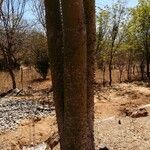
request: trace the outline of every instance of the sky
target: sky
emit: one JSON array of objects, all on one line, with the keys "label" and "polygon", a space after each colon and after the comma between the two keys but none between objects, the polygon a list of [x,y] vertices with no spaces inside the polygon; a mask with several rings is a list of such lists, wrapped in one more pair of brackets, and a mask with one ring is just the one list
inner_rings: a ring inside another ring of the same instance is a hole
[{"label": "sky", "polygon": [[[118,0],[96,0],[96,7],[101,7],[101,8],[107,5],[110,5],[114,2]],[[25,16],[26,19],[31,20],[34,18],[34,17],[31,11],[30,12],[31,6],[28,5],[27,8]],[[129,7],[133,7],[137,5],[138,1],[139,0],[127,0],[127,6]]]},{"label": "sky", "polygon": [[[106,5],[110,5],[117,0],[96,0],[96,6],[100,7],[104,7]],[[139,0],[127,0],[127,4],[129,7],[133,7],[137,5],[138,1]]]}]

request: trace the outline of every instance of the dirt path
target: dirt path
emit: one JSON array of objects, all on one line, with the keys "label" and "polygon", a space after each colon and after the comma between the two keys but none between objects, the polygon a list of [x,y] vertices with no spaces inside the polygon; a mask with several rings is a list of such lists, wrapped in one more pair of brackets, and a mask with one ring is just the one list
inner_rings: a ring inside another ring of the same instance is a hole
[{"label": "dirt path", "polygon": [[4,133],[6,134],[0,135],[0,150],[19,150],[23,148],[23,146],[29,146],[36,145],[45,141],[51,136],[53,136],[54,133],[57,133],[56,122],[55,117],[48,116],[48,117],[42,119],[38,121],[28,120],[23,120],[20,124],[17,130],[9,132]]}]

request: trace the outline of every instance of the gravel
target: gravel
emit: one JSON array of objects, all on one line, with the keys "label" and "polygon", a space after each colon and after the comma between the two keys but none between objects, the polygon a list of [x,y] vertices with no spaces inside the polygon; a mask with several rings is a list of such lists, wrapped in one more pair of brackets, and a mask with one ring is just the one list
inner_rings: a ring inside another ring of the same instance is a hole
[{"label": "gravel", "polygon": [[[96,148],[97,150],[99,149],[101,144],[105,145],[107,146],[109,150],[150,150],[150,116],[148,116],[146,117],[135,118],[127,117],[118,118],[112,117],[108,118],[104,120],[97,121],[95,124],[95,130]],[[118,123],[119,119],[121,123],[121,124]]]},{"label": "gravel", "polygon": [[53,115],[54,113],[54,108],[50,106],[47,104],[42,104],[36,101],[28,100],[13,100],[9,98],[2,98],[4,99],[0,99],[0,133],[1,133],[8,130],[14,130],[18,127],[17,126],[22,119],[31,119],[35,117],[44,117],[52,113]]}]

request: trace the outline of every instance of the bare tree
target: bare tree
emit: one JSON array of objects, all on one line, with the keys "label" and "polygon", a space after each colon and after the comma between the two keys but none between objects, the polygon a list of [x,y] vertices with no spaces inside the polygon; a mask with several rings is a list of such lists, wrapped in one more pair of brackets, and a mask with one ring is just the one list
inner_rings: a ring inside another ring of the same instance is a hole
[{"label": "bare tree", "polygon": [[0,9],[0,17],[1,15],[0,22],[1,35],[0,38],[0,50],[5,61],[6,65],[6,67],[11,77],[13,88],[14,89],[16,88],[16,84],[15,75],[13,70],[16,64],[17,64],[17,60],[15,56],[16,48],[20,43],[17,38],[18,38],[18,35],[20,35],[20,31],[23,30],[24,27],[23,22],[23,14],[24,16],[26,1],[28,0],[21,0],[23,1],[17,0],[4,0]]},{"label": "bare tree", "polygon": [[45,9],[44,0],[32,0],[33,5],[32,6],[32,11],[36,19],[40,26],[41,25],[43,27],[44,31],[46,31],[46,27],[45,14]]}]

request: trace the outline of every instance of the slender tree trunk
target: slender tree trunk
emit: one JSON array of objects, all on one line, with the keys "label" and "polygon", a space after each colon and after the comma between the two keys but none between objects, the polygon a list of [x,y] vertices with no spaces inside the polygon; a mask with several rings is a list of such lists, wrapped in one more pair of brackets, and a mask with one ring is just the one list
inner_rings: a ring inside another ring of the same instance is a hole
[{"label": "slender tree trunk", "polygon": [[102,78],[103,82],[103,87],[105,87],[106,83],[105,74],[106,70],[106,66],[104,65],[102,69],[103,75],[103,80]]},{"label": "slender tree trunk", "polygon": [[16,82],[15,75],[11,66],[12,64],[11,65],[12,60],[11,62],[11,55],[10,57],[9,53],[7,53],[4,49],[4,47],[2,47],[2,51],[4,59],[6,63],[6,67],[11,79],[12,83],[12,88],[15,89],[16,89]]},{"label": "slender tree trunk", "polygon": [[141,80],[144,80],[144,66],[145,68],[144,63],[144,59],[142,59],[140,66],[141,78]]},{"label": "slender tree trunk", "polygon": [[131,68],[132,64],[131,59],[132,59],[130,55],[129,56],[129,57],[127,69],[127,77],[128,81],[131,81]]},{"label": "slender tree trunk", "polygon": [[64,127],[65,137],[64,142],[65,146],[65,150],[87,150],[87,115],[87,73],[86,75],[87,69],[87,59],[86,52],[87,54],[86,39],[86,30],[84,22],[84,11],[83,4],[82,0],[62,0],[63,21],[64,29],[64,84],[64,97],[65,101],[64,106],[65,111],[64,118],[64,123],[65,129]]},{"label": "slender tree trunk", "polygon": [[121,69],[119,69],[119,82],[121,83],[122,82],[122,78],[123,70]]},{"label": "slender tree trunk", "polygon": [[63,137],[64,128],[63,130],[64,124],[64,93],[63,74],[63,43],[62,22],[60,8],[60,1],[58,0],[45,0],[46,16],[47,32],[48,40],[48,44],[51,68],[51,72],[53,89],[54,99],[56,110],[56,115],[57,119],[58,127],[60,138],[60,145],[62,150],[64,150],[64,135]]},{"label": "slender tree trunk", "polygon": [[10,75],[12,82],[12,88],[15,89],[16,89],[16,84],[15,75],[12,69],[9,68],[8,71]]},{"label": "slender tree trunk", "polygon": [[146,66],[147,64],[146,69],[147,77],[149,80],[150,83],[150,65],[149,67],[150,63],[150,56],[149,45],[148,36],[149,38],[148,33],[147,31],[145,37],[146,35],[146,41],[144,42],[144,46],[146,53],[145,52],[146,56]]},{"label": "slender tree trunk", "polygon": [[14,64],[14,62],[11,57],[9,51],[6,57],[7,57],[7,68],[11,78],[12,82],[12,88],[15,89],[16,89],[16,83],[15,74],[13,70],[14,65],[13,67],[11,63],[13,62]]},{"label": "slender tree trunk", "polygon": [[112,83],[112,58],[110,58],[109,64],[108,68],[109,66],[109,84],[111,87]]},{"label": "slender tree trunk", "polygon": [[133,75],[135,76],[135,71],[136,65],[133,65],[132,70]]},{"label": "slender tree trunk", "polygon": [[139,77],[140,76],[140,72],[141,73],[139,69],[140,69],[139,66],[136,66],[136,71]]},{"label": "slender tree trunk", "polygon": [[96,29],[95,12],[95,0],[84,0],[84,8],[86,24],[87,38],[87,104],[88,122],[88,150],[93,150],[95,149],[94,138],[94,88],[93,83],[94,83],[95,65],[95,57],[94,59],[96,44]]},{"label": "slender tree trunk", "polygon": [[114,47],[115,38],[112,38],[112,41],[110,53],[109,64],[108,69],[109,67],[109,84],[111,87],[112,83],[112,69],[113,57],[113,53],[114,49],[113,51]]},{"label": "slender tree trunk", "polygon": [[148,79],[150,79],[150,69],[149,64],[150,66],[150,61],[149,56],[147,56],[146,61],[147,67],[146,65],[147,75]]}]

